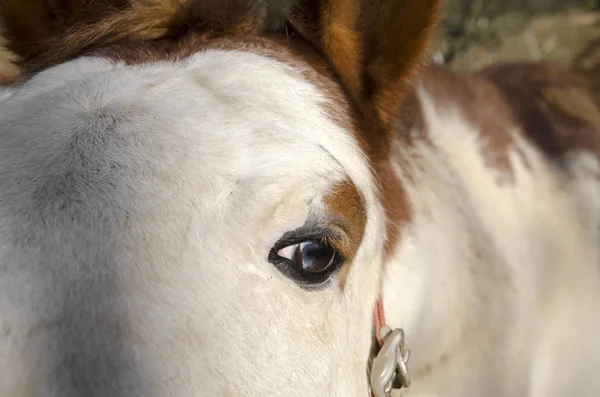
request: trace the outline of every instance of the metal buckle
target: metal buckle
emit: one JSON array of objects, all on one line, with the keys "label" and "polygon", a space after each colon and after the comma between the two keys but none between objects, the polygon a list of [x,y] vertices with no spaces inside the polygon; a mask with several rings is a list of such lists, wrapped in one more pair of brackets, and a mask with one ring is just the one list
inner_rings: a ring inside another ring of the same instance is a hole
[{"label": "metal buckle", "polygon": [[383,344],[378,352],[372,355],[369,364],[368,372],[371,390],[373,397],[389,397],[392,390],[397,389],[406,388],[410,386],[410,377],[408,373],[407,364],[410,357],[410,351],[405,349],[404,331],[401,329],[392,330],[389,326],[385,325],[379,330],[383,340]]}]

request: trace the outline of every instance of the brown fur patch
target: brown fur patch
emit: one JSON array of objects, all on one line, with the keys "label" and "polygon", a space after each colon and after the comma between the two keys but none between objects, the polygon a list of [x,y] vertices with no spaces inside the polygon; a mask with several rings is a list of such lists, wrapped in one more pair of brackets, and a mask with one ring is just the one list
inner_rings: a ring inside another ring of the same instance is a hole
[{"label": "brown fur patch", "polygon": [[510,170],[509,152],[513,147],[513,139],[510,131],[519,125],[513,120],[510,107],[506,103],[501,93],[493,83],[480,76],[461,76],[447,68],[432,66],[423,75],[421,80],[426,91],[432,97],[439,107],[454,111],[459,111],[466,120],[477,129],[484,147],[484,155],[490,166],[505,170]]},{"label": "brown fur patch", "polygon": [[339,286],[340,290],[344,290],[349,272],[351,263],[362,241],[366,224],[366,211],[364,207],[364,203],[355,185],[350,180],[346,180],[335,185],[325,198],[324,202],[329,211],[329,223],[342,231],[343,238],[336,244],[335,248],[342,254],[346,261],[345,266],[340,270],[339,277]]},{"label": "brown fur patch", "polygon": [[[552,159],[558,159],[572,150],[583,150],[600,156],[600,83],[584,71],[562,69],[548,64],[527,64],[499,64],[477,74],[469,75],[460,75],[445,67],[431,66],[422,75],[420,81],[427,93],[439,108],[459,112],[478,132],[484,145],[484,155],[491,166],[510,171],[509,152],[515,149],[511,131],[518,127],[523,135]],[[413,139],[428,140],[421,107],[416,93],[412,93],[403,107],[398,121],[401,143],[410,145]],[[421,136],[409,135],[408,131],[421,131]]]},{"label": "brown fur patch", "polygon": [[577,70],[569,70],[547,64],[537,63],[533,64],[507,64],[497,65],[485,71],[480,75],[497,85],[517,124],[521,126],[524,136],[542,150],[549,158],[560,159],[570,151],[581,150],[592,153],[600,158],[600,79]]},{"label": "brown fur patch", "polygon": [[387,259],[393,252],[401,237],[400,233],[401,227],[410,221],[410,209],[405,191],[399,179],[392,168],[391,160],[386,158],[380,160],[374,165],[378,178],[378,182],[381,189],[381,198],[386,214],[386,236],[385,255],[384,259]]}]

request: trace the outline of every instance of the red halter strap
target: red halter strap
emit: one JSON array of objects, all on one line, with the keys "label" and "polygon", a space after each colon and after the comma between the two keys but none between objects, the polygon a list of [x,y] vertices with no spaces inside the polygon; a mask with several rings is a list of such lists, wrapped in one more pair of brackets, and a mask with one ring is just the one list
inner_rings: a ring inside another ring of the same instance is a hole
[{"label": "red halter strap", "polygon": [[374,323],[375,331],[375,335],[377,342],[379,346],[377,347],[381,348],[383,344],[383,339],[381,335],[381,329],[386,323],[385,313],[384,309],[382,292],[380,294],[376,302],[373,314]]}]

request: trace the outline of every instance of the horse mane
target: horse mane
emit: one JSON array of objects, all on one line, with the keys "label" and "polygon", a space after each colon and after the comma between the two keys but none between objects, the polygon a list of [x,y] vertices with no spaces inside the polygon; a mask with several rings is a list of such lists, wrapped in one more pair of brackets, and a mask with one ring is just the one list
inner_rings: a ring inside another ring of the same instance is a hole
[{"label": "horse mane", "polygon": [[260,33],[282,30],[295,4],[294,0],[96,0],[92,2],[85,0],[3,0],[0,4],[0,18],[8,48],[18,56],[20,66],[28,70],[36,70],[62,62],[89,50],[123,41],[134,42],[150,41],[180,36],[191,30],[201,31],[207,34],[245,34],[251,31]]}]

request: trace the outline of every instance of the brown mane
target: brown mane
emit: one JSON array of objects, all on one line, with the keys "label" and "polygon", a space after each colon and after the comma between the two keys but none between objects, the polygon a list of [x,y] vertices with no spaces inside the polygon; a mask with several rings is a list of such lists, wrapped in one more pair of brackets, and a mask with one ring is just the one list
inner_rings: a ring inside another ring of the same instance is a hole
[{"label": "brown mane", "polygon": [[99,0],[91,2],[83,0],[2,0],[0,11],[8,46],[21,59],[20,63],[26,70],[35,71],[67,60],[91,50],[117,43],[132,42],[144,42],[178,37],[193,30],[213,35],[232,35],[281,29],[293,3],[288,1],[282,1],[186,0]]}]

